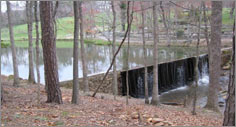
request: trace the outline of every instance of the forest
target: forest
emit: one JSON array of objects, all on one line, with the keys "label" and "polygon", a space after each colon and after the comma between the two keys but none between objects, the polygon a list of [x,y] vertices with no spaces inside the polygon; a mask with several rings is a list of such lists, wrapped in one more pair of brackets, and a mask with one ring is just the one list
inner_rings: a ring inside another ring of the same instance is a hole
[{"label": "forest", "polygon": [[235,126],[235,39],[236,1],[201,1],[195,0],[145,1],[129,1],[125,0],[105,1],[85,1],[0,1],[0,89],[1,101],[0,126]]}]

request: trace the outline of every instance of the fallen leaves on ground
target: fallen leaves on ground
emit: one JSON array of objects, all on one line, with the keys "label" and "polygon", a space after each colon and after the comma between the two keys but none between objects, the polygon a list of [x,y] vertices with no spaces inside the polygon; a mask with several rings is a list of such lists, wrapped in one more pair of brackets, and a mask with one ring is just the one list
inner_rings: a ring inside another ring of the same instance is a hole
[{"label": "fallen leaves on ground", "polygon": [[6,101],[2,106],[2,126],[60,126],[128,126],[146,126],[144,125],[153,126],[222,126],[222,115],[216,113],[212,113],[206,112],[200,110],[196,116],[191,115],[191,111],[184,108],[180,106],[173,106],[161,105],[160,107],[149,105],[145,105],[143,100],[137,99],[129,99],[130,104],[126,107],[125,101],[125,97],[117,97],[117,100],[113,100],[113,96],[106,94],[99,94],[96,96],[103,96],[106,98],[102,99],[99,97],[95,98],[87,96],[81,96],[80,101],[78,105],[71,104],[71,94],[72,90],[68,89],[62,88],[63,100],[63,104],[59,105],[55,104],[45,103],[46,99],[46,95],[43,86],[40,87],[40,104],[37,103],[37,85],[28,84],[20,85],[20,87],[16,88],[12,86],[11,82],[3,80],[3,89],[8,93],[4,96]]}]

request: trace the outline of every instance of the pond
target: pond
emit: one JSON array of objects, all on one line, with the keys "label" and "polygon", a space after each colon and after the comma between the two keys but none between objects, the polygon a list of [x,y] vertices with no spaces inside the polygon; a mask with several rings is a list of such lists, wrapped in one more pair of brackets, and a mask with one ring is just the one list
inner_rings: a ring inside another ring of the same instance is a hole
[{"label": "pond", "polygon": [[[87,57],[88,75],[93,74],[105,72],[108,68],[111,62],[112,56],[112,47],[108,45],[102,45],[104,46],[98,45],[86,44],[85,52],[86,52]],[[71,80],[73,76],[73,48],[57,48],[58,65],[59,79],[60,81]],[[191,47],[159,47],[158,52],[158,58],[159,62],[171,61],[172,60],[189,57],[195,55],[195,48]],[[24,79],[28,79],[28,48],[17,47],[16,49],[18,64],[19,72],[19,76]],[[144,65],[143,50],[142,46],[130,46],[129,63],[129,68],[140,67]],[[12,53],[10,48],[4,48],[0,51],[2,52],[1,60],[2,74],[5,75],[13,75]],[[122,71],[125,67],[125,65],[127,54],[127,46],[123,46],[117,56],[117,69]],[[44,84],[44,71],[43,58],[42,49],[40,49],[40,67],[39,65],[40,71],[41,83]],[[153,47],[148,45],[147,50],[147,64],[150,65],[153,63]],[[79,52],[79,77],[82,77],[82,67],[81,58]],[[201,54],[208,50],[204,48],[201,48]],[[34,49],[34,62],[36,61],[35,58],[36,54]],[[36,68],[35,71],[36,76]]]}]

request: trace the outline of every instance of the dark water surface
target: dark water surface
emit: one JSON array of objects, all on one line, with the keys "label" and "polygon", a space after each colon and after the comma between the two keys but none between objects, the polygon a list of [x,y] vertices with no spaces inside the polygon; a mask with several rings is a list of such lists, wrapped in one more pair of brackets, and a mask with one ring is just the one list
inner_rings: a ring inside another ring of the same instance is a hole
[{"label": "dark water surface", "polygon": [[[88,74],[94,74],[104,72],[107,70],[111,62],[112,56],[112,47],[110,46],[86,45],[87,64],[88,68]],[[73,76],[73,48],[57,48],[58,65],[59,79],[60,81],[71,80]],[[188,47],[160,47],[158,56],[159,62],[163,62],[193,56],[195,53],[195,49]],[[24,79],[28,78],[28,48],[21,48],[17,47],[16,49],[18,64],[19,72],[19,76]],[[132,68],[136,67],[140,67],[144,65],[143,50],[142,46],[130,46],[129,63],[129,67]],[[3,48],[1,52],[2,52],[1,60],[2,74],[5,75],[13,75],[12,53],[10,48]],[[125,60],[127,56],[127,47],[122,47],[117,57],[117,69],[122,70],[125,66]],[[42,49],[40,49],[40,69],[41,83],[45,84],[44,83],[44,71],[43,60]],[[147,47],[147,64],[151,65],[153,62],[153,47],[149,46],[151,47]],[[82,73],[81,58],[79,53],[79,77],[82,77]],[[206,51],[206,49],[201,49],[202,53]],[[34,57],[35,55],[35,49],[34,51]],[[35,70],[35,76],[36,74],[36,68]],[[35,56],[34,59],[35,62]]]}]

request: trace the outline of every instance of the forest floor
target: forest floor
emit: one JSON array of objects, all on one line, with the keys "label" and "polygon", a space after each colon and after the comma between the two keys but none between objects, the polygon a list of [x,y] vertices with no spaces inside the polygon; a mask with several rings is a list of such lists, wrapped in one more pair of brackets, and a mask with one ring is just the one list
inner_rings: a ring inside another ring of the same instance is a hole
[{"label": "forest floor", "polygon": [[57,104],[45,103],[46,99],[46,94],[43,85],[40,85],[40,102],[38,105],[37,96],[37,90],[38,86],[34,84],[28,84],[26,80],[21,80],[20,87],[12,87],[12,81],[8,77],[2,76],[2,84],[4,92],[4,102],[1,109],[2,115],[2,126],[73,126],[142,126],[146,126],[144,125],[153,126],[151,125],[160,126],[222,126],[223,114],[214,112],[205,109],[197,108],[197,115],[191,115],[191,109],[180,106],[160,105],[159,107],[150,105],[145,105],[143,100],[139,99],[129,98],[129,106],[126,106],[125,97],[118,96],[116,101],[114,100],[112,95],[98,93],[96,98],[88,96],[81,95],[79,105],[71,104],[71,95],[72,91],[71,89],[61,88],[63,100],[63,104],[59,105]]}]

